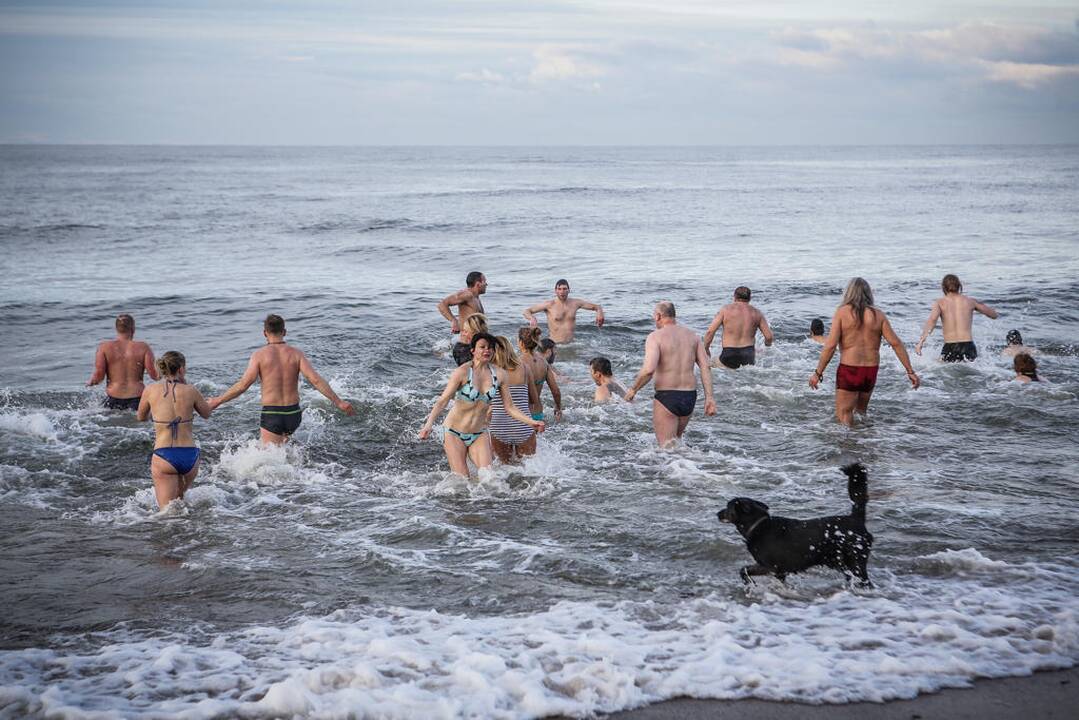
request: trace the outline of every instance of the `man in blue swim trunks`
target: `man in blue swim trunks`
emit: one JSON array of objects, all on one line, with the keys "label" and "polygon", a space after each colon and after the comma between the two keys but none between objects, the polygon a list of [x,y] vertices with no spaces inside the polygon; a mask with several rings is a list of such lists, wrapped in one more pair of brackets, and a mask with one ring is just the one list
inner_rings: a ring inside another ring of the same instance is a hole
[{"label": "man in blue swim trunks", "polygon": [[712,392],[712,383],[707,354],[699,336],[691,330],[678,324],[673,303],[666,301],[658,303],[653,312],[653,319],[657,329],[648,335],[645,345],[645,359],[632,387],[625,393],[625,401],[632,402],[637,392],[654,378],[653,426],[657,440],[661,447],[668,446],[677,438],[682,436],[693,412],[697,398],[695,365],[699,368],[705,395],[705,415],[715,415],[716,407]]},{"label": "man in blue swim trunks", "polygon": [[299,402],[298,382],[300,374],[339,409],[348,415],[356,413],[351,404],[340,399],[329,385],[315,370],[303,352],[285,343],[285,321],[280,315],[270,314],[265,318],[264,327],[266,346],[253,353],[242,378],[222,395],[208,400],[210,407],[214,409],[242,394],[257,380],[261,382],[262,412],[260,422],[262,444],[284,444],[298,428],[303,417]]},{"label": "man in blue swim trunks", "polygon": [[101,342],[96,350],[94,371],[86,386],[93,386],[107,379],[104,405],[107,409],[137,411],[144,388],[143,377],[147,373],[154,381],[159,379],[153,352],[147,343],[134,340],[135,322],[130,314],[121,314],[115,320],[116,339]]}]

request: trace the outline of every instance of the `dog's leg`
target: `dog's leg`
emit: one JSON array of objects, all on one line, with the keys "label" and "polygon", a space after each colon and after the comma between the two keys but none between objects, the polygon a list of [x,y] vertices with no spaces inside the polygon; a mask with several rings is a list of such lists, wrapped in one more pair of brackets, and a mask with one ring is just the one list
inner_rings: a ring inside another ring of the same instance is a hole
[{"label": "dog's leg", "polygon": [[740,576],[745,584],[750,584],[754,583],[752,576],[763,575],[768,575],[772,574],[772,571],[758,564],[759,565],[747,566],[740,569]]}]

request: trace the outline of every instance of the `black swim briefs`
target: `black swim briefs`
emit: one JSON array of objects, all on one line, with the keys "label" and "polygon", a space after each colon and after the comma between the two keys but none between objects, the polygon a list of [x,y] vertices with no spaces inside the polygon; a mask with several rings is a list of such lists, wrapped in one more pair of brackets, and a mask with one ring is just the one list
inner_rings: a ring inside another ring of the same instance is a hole
[{"label": "black swim briefs", "polygon": [[697,390],[656,390],[654,393],[655,400],[661,403],[669,412],[679,417],[686,417],[692,414],[694,409],[697,397]]},{"label": "black swim briefs", "polygon": [[472,351],[471,346],[472,345],[460,342],[456,342],[452,350],[452,357],[458,366],[471,362],[472,358]]},{"label": "black swim briefs", "polygon": [[262,411],[260,419],[260,427],[273,434],[287,436],[293,434],[301,424],[302,418],[302,410],[298,404],[289,406],[262,406]]},{"label": "black swim briefs", "polygon": [[971,361],[975,360],[978,354],[976,346],[973,341],[946,343],[942,346],[941,356],[941,360],[945,362],[952,362]]},{"label": "black swim briefs", "polygon": [[137,410],[140,404],[141,396],[130,398],[116,398],[107,394],[103,404],[106,409],[115,410]]},{"label": "black swim briefs", "polygon": [[737,347],[724,347],[719,358],[720,362],[727,367],[732,369],[736,369],[744,365],[751,365],[755,364],[755,346]]}]

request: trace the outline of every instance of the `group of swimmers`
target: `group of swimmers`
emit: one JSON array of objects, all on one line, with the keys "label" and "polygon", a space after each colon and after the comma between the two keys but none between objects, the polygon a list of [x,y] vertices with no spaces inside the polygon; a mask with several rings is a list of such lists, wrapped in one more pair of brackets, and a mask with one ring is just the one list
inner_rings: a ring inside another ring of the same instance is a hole
[{"label": "group of swimmers", "polygon": [[[519,329],[516,342],[490,334],[481,299],[487,288],[487,278],[477,270],[466,277],[467,287],[444,298],[437,307],[458,337],[451,354],[458,364],[418,434],[424,440],[447,405],[454,402],[444,423],[443,446],[451,471],[468,478],[468,461],[480,469],[492,465],[494,457],[507,464],[535,452],[536,434],[547,429],[541,393],[546,384],[554,403],[554,420],[562,419],[561,394],[553,364],[557,345],[572,341],[579,309],[594,311],[597,327],[606,321],[601,305],[569,296],[569,282],[560,279],[555,286],[555,297],[524,309],[528,325]],[[195,413],[207,419],[215,409],[245,392],[258,379],[261,386],[260,436],[264,444],[283,444],[298,428],[302,419],[298,386],[300,374],[343,413],[354,415],[353,405],[339,398],[300,350],[287,344],[284,318],[271,314],[264,321],[265,346],[254,352],[242,377],[222,395],[208,399],[187,382],[184,355],[172,350],[156,360],[148,344],[134,340],[135,320],[125,313],[116,319],[116,338],[99,344],[89,386],[107,379],[106,408],[136,410],[139,421],[152,420],[156,428],[151,470],[158,505],[162,508],[183,495],[198,473],[200,454],[190,427]],[[665,447],[682,436],[696,407],[698,375],[704,392],[704,414],[715,415],[711,367],[737,368],[755,363],[755,338],[759,331],[768,347],[775,339],[763,313],[751,304],[751,290],[743,285],[735,290],[733,301],[717,311],[703,338],[678,322],[673,302],[656,303],[651,316],[656,329],[648,335],[641,369],[628,389],[615,381],[609,359],[593,357],[588,366],[596,387],[594,401],[603,403],[617,396],[630,403],[646,384],[654,382],[653,427],[658,444]],[[812,322],[809,335],[824,346],[808,385],[815,390],[837,349],[841,357],[836,371],[835,412],[838,421],[852,426],[855,413],[865,414],[876,383],[882,340],[890,344],[915,390],[921,384],[904,346],[882,311],[876,307],[869,283],[857,276],[849,282],[826,335],[822,320]],[[935,301],[914,352],[919,354],[939,320],[944,333],[941,361],[958,362],[978,357],[971,330],[974,311],[995,319],[997,311],[963,294],[958,277],[948,274],[942,281],[943,296]],[[1013,357],[1018,381],[1039,381],[1032,349],[1023,345],[1019,331],[1011,331],[1004,354]],[[721,352],[713,363],[709,348],[721,330]],[[536,316],[546,313],[549,338],[542,339]],[[145,388],[143,374],[161,382]]]}]

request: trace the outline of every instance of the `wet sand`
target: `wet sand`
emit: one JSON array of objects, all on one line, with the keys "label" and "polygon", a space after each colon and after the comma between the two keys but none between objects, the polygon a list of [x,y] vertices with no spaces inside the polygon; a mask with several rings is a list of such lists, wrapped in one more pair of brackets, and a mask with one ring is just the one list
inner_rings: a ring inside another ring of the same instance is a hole
[{"label": "wet sand", "polygon": [[701,720],[717,718],[738,718],[742,720],[849,720],[1013,720],[1018,717],[1033,720],[1071,720],[1079,710],[1079,667],[1066,670],[1042,672],[1027,677],[978,680],[969,688],[946,689],[936,693],[919,695],[916,699],[877,703],[866,702],[838,705],[815,705],[757,700],[711,700],[677,699],[607,716],[613,720]]}]

